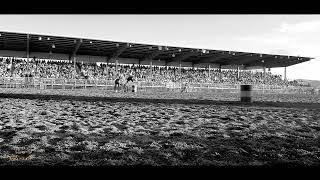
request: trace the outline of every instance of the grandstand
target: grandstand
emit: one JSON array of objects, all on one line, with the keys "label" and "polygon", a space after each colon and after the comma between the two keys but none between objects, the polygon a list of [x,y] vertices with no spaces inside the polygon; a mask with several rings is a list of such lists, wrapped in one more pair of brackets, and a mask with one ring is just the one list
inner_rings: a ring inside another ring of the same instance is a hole
[{"label": "grandstand", "polygon": [[[28,84],[34,87],[57,87],[65,88],[69,86],[72,88],[100,86],[109,87],[113,86],[113,82],[118,75],[126,76],[131,73],[133,74],[140,87],[153,87],[157,88],[166,87],[183,88],[181,87],[187,84],[189,92],[195,89],[212,88],[218,88],[237,89],[239,84],[252,84],[257,89],[279,89],[282,91],[290,88],[302,90],[302,88],[310,90],[310,87],[297,81],[288,81],[286,78],[286,67],[307,61],[313,58],[307,57],[287,56],[283,55],[228,51],[167,46],[131,43],[89,39],[9,32],[0,32],[0,47],[1,65],[0,75],[2,79],[1,85],[7,87],[12,87],[23,86],[21,78],[32,78],[32,80],[25,80],[24,84]],[[277,67],[285,67],[285,73],[283,77],[266,72],[266,69],[274,68]],[[262,70],[261,72],[253,71],[257,69]]]},{"label": "grandstand", "polygon": [[[320,95],[314,95],[314,88],[299,81],[288,81],[286,76],[273,74],[266,69],[278,67],[286,67],[307,61],[313,58],[280,55],[165,46],[66,37],[8,32],[0,32],[0,95],[1,103],[0,140],[0,165],[18,166],[22,165],[35,166],[108,166],[112,165],[191,166],[259,166],[282,165],[286,166],[304,165],[319,165],[320,149],[319,145],[320,139]],[[129,86],[124,86],[123,90],[115,88],[116,80],[129,82],[129,75],[134,79]],[[128,92],[126,88],[130,86],[138,91]],[[251,101],[251,89],[253,89],[253,101]]]}]

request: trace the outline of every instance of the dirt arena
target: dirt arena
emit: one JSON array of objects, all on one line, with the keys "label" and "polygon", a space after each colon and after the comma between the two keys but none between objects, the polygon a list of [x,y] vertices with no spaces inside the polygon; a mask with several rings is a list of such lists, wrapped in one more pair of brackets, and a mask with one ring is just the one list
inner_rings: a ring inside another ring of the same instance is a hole
[{"label": "dirt arena", "polygon": [[134,93],[118,93],[96,89],[88,90],[44,90],[22,89],[0,89],[0,165],[68,165],[72,166],[83,165],[87,166],[108,165],[143,165],[162,166],[188,165],[196,166],[200,165],[221,166],[263,166],[274,165],[297,166],[305,165],[312,166],[320,164],[320,96],[304,95],[298,95],[254,94],[253,103],[249,104],[238,103],[239,94],[209,93],[140,92]]}]

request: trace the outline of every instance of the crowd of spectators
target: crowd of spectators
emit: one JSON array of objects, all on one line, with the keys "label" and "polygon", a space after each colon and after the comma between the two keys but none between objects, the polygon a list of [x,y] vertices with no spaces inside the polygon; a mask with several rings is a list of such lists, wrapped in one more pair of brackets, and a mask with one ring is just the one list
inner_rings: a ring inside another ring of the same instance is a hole
[{"label": "crowd of spectators", "polygon": [[[295,86],[303,86],[296,81],[288,81],[282,79],[281,75],[276,75],[269,72],[258,72],[247,70],[241,70],[239,73],[239,77],[237,70],[227,70],[211,69],[210,71],[206,68],[182,68],[180,74],[180,69],[177,67],[166,67],[152,66],[154,67],[139,65],[118,65],[117,67],[113,64],[79,63],[74,64],[74,63],[67,61],[39,60],[41,59],[32,58],[28,61],[24,59],[12,58],[0,58],[0,77],[25,77],[27,76],[45,78],[88,79],[94,79],[115,80],[118,75],[127,76],[131,73],[136,81],[141,81],[152,82],[158,84],[169,82],[196,83],[212,83],[235,84],[252,84],[257,85],[261,84],[286,86],[290,85]],[[115,69],[118,68],[118,73]]]},{"label": "crowd of spectators", "polygon": [[34,59],[29,59],[31,60],[27,61],[24,59],[19,59],[11,58],[13,59],[5,58],[1,58],[0,61],[0,65],[1,69],[0,72],[0,76],[5,77],[25,77],[27,76],[43,78],[78,78],[80,77],[77,73],[75,68],[73,64],[69,62],[50,61],[46,60]]}]

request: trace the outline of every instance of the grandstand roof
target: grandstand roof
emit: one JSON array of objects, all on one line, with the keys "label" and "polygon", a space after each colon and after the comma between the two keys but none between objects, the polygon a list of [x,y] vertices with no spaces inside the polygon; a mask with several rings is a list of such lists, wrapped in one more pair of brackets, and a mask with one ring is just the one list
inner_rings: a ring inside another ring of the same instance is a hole
[{"label": "grandstand roof", "polygon": [[[306,57],[302,57],[285,55],[267,54],[244,52],[192,48],[180,47],[165,46],[135,43],[100,40],[77,38],[35,34],[29,34],[29,51],[32,52],[58,53],[69,54],[70,59],[76,55],[81,55],[104,56],[108,58],[131,58],[143,60],[158,59],[166,61],[168,63],[176,61],[177,62],[191,62],[195,64],[204,63],[212,63],[224,65],[244,65],[248,67],[257,66],[263,66],[268,68],[289,66],[311,60],[314,58]],[[26,33],[4,32],[0,32],[0,50],[4,50],[27,51],[27,39],[28,35]]]}]

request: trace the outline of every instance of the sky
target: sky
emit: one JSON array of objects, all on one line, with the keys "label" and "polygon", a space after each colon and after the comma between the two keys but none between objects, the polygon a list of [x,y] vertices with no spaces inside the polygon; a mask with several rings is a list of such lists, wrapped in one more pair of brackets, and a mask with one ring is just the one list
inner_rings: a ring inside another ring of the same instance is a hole
[{"label": "sky", "polygon": [[[93,39],[117,41],[184,47],[233,51],[239,51],[259,53],[267,53],[283,55],[313,57],[311,61],[287,67],[287,78],[291,80],[294,79],[301,79],[320,80],[320,15],[84,15],[23,15],[0,15],[0,31],[4,31],[73,37]],[[284,75],[284,68],[272,68],[271,72]]]}]

